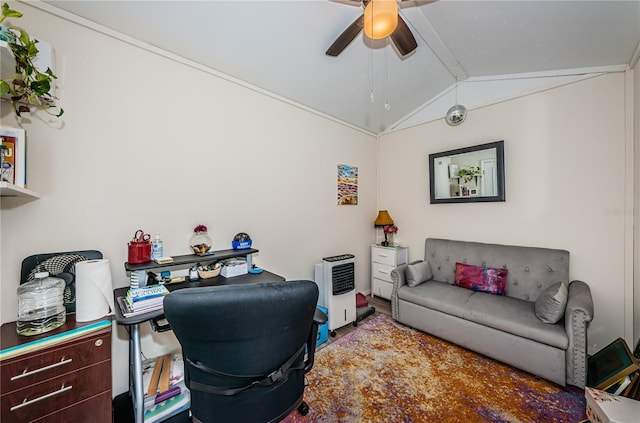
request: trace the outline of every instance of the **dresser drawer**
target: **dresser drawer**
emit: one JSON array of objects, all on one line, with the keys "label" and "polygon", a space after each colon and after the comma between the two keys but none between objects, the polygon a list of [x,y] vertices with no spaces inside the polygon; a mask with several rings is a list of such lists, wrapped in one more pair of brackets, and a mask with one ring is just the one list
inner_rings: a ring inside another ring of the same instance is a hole
[{"label": "dresser drawer", "polygon": [[391,271],[396,267],[387,265],[374,262],[372,265],[372,277],[374,278],[383,280],[388,282],[392,282],[391,275]]},{"label": "dresser drawer", "polygon": [[1,407],[1,421],[6,422],[24,422],[31,421],[58,411],[103,392],[108,391],[110,396],[111,382],[111,361],[107,360],[72,373],[68,373],[58,377],[8,393],[3,392],[0,401]]},{"label": "dresser drawer", "polygon": [[110,359],[111,353],[111,334],[109,330],[99,332],[83,341],[64,345],[57,348],[47,349],[41,352],[6,360],[1,363],[0,379],[1,393],[5,394],[42,381],[68,373],[95,363]]},{"label": "dresser drawer", "polygon": [[112,403],[111,392],[108,391],[76,404],[40,418],[32,423],[82,423],[86,422],[97,423],[112,423]]},{"label": "dresser drawer", "polygon": [[388,249],[376,247],[372,247],[372,262],[377,263],[385,264],[389,266],[395,267],[396,263],[396,253],[394,249]]}]

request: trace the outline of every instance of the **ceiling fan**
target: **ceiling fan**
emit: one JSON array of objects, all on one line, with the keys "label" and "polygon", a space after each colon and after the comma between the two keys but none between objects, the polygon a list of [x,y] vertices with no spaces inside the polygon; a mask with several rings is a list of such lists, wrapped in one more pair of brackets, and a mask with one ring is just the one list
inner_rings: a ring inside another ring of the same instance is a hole
[{"label": "ceiling fan", "polygon": [[[397,15],[397,4],[395,1],[365,0],[352,0],[346,1],[342,0],[341,3],[357,6],[362,6],[365,10],[334,42],[324,54],[331,56],[338,56],[355,38],[365,27],[365,22],[370,22],[369,14],[372,7],[366,8],[372,1],[374,2],[371,6],[376,6],[384,7],[384,3],[392,3],[395,7]],[[398,13],[397,18],[397,26],[389,36],[402,56],[406,56],[417,48],[417,44],[415,39],[404,19]],[[372,36],[370,31],[364,30],[370,38],[383,38],[387,36],[382,37]],[[408,0],[398,0],[402,2]]]}]

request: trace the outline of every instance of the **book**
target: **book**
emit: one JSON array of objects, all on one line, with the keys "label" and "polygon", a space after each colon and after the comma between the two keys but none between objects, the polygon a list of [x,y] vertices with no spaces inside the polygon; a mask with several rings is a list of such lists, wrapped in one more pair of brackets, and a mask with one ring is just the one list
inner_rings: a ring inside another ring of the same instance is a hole
[{"label": "book", "polygon": [[640,372],[636,372],[632,379],[630,383],[625,390],[622,395],[625,397],[640,401]]},{"label": "book", "polygon": [[121,296],[117,298],[117,301],[123,316],[125,317],[129,317],[138,315],[148,313],[152,311],[161,310],[163,309],[163,305],[161,304],[157,306],[135,310],[130,307],[129,306],[124,297]]},{"label": "book", "polygon": [[630,384],[632,379],[633,375],[628,375],[623,378],[619,380],[615,383],[606,389],[603,389],[607,392],[611,393],[615,395],[621,395]]},{"label": "book", "polygon": [[141,301],[133,302],[126,297],[125,300],[130,309],[134,311],[148,310],[163,305],[164,295],[159,297],[155,297],[147,299]]},{"label": "book", "polygon": [[11,184],[15,184],[15,140],[13,137],[9,137],[1,136],[2,154],[2,167],[0,171],[0,181],[7,182]]},{"label": "book", "polygon": [[14,146],[14,156],[13,163],[14,165],[13,184],[22,188],[27,188],[26,167],[26,130],[19,128],[13,128],[0,125],[0,137],[3,143],[8,142],[13,142]]},{"label": "book", "polygon": [[131,302],[136,302],[141,301],[152,298],[160,297],[168,294],[169,292],[165,286],[158,284],[154,285],[150,285],[142,287],[129,289],[127,293],[127,298],[131,300]]}]

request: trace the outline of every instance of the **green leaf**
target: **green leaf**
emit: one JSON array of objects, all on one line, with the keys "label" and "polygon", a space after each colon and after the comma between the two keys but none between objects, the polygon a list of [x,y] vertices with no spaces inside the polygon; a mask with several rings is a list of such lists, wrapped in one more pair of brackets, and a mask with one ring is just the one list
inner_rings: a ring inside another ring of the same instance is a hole
[{"label": "green leaf", "polygon": [[38,81],[31,82],[30,87],[38,97],[49,92],[50,90],[50,84],[48,80],[38,80]]},{"label": "green leaf", "polygon": [[0,97],[4,97],[5,96],[10,92],[10,88],[9,84],[5,81],[4,80],[0,80]]},{"label": "green leaf", "polygon": [[4,3],[2,6],[2,15],[3,19],[8,17],[12,17],[19,18],[23,16],[24,15],[20,12],[15,10],[10,9],[8,4]]}]

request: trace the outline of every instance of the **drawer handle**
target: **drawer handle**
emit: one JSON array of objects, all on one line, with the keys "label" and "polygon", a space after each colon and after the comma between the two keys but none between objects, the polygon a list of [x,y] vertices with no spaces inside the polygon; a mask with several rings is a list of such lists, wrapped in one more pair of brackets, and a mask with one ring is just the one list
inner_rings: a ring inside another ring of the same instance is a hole
[{"label": "drawer handle", "polygon": [[384,257],[385,258],[389,256],[386,254],[378,254],[379,257]]},{"label": "drawer handle", "polygon": [[65,387],[64,383],[59,390],[50,393],[34,399],[27,401],[26,399],[20,404],[12,407],[9,411],[14,411],[21,408],[32,404],[40,401],[68,391],[72,389],[72,386]]},{"label": "drawer handle", "polygon": [[65,361],[64,357],[60,362],[47,366],[28,372],[25,370],[22,374],[11,377],[11,381],[17,380],[26,377],[54,368],[67,364],[72,362],[72,359],[66,359]]},{"label": "drawer handle", "polygon": [[388,274],[389,272],[381,270],[378,270],[378,272],[384,274]]}]

